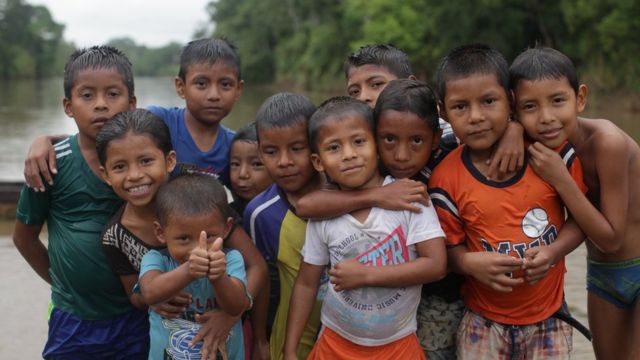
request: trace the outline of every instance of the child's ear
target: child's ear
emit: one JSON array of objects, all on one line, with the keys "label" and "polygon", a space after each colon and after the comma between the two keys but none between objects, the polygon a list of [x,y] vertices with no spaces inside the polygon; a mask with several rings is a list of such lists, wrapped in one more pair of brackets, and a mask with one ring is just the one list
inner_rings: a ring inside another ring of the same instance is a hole
[{"label": "child's ear", "polygon": [[223,240],[226,240],[231,233],[231,231],[233,228],[235,221],[233,217],[228,217],[226,220],[225,228],[225,232],[223,238]]},{"label": "child's ear", "polygon": [[185,98],[184,91],[185,85],[183,80],[178,76],[176,76],[174,80],[175,87],[177,95],[181,98],[183,99]]},{"label": "child's ear", "polygon": [[164,236],[163,228],[162,227],[158,221],[154,221],[154,228],[156,237],[161,243],[166,245],[166,240]]},{"label": "child's ear", "polygon": [[409,76],[408,79],[413,80],[418,80],[417,77],[412,74],[412,75]]},{"label": "child's ear", "polygon": [[582,112],[585,108],[587,103],[588,88],[586,84],[581,84],[578,89],[577,98],[577,105],[578,113]]},{"label": "child's ear", "polygon": [[169,173],[173,171],[176,165],[177,160],[176,159],[176,152],[173,150],[169,152],[169,153],[166,157],[166,161],[167,173]]},{"label": "child's ear", "polygon": [[112,186],[112,185],[109,178],[108,174],[103,166],[100,166],[99,168],[100,174],[103,180],[110,186]]},{"label": "child's ear", "polygon": [[444,102],[443,104],[440,100],[438,103],[438,111],[441,118],[448,122],[449,122],[444,106]]},{"label": "child's ear", "polygon": [[71,99],[65,97],[64,99],[63,97],[63,108],[65,113],[68,117],[72,118],[74,117],[71,105]]},{"label": "child's ear", "polygon": [[131,111],[136,109],[137,102],[137,98],[134,96],[132,96],[129,100],[129,110]]},{"label": "child's ear", "polygon": [[244,80],[239,80],[238,85],[238,91],[236,97],[236,101],[240,98],[243,92],[244,86]]},{"label": "child's ear", "polygon": [[317,172],[323,172],[324,170],[321,160],[318,154],[314,153],[312,153],[311,156],[311,161],[313,166]]}]

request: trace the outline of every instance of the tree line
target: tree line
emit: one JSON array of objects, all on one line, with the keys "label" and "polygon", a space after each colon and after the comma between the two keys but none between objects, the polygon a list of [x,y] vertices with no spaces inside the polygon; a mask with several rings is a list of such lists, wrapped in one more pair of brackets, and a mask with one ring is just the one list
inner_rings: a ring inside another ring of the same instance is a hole
[{"label": "tree line", "polygon": [[363,45],[374,43],[390,43],[408,52],[415,73],[422,79],[432,80],[439,59],[455,46],[473,42],[483,42],[499,49],[509,61],[526,48],[537,44],[554,47],[566,53],[575,63],[583,80],[603,89],[622,88],[640,91],[640,66],[635,56],[640,49],[637,35],[640,31],[640,2],[636,0],[477,0],[472,2],[465,0],[339,0],[213,0],[207,7],[211,20],[215,25],[214,35],[227,37],[236,43],[240,49],[245,80],[265,82],[287,82],[312,88],[343,79],[342,66],[347,55]]},{"label": "tree line", "polygon": [[[640,93],[640,66],[635,56],[640,52],[640,42],[636,39],[640,30],[640,0],[477,0],[473,2],[461,0],[214,0],[205,8],[215,29],[210,35],[227,37],[237,45],[241,54],[243,76],[249,83],[275,83],[317,90],[343,82],[343,62],[347,55],[363,45],[374,43],[390,43],[409,53],[415,74],[421,79],[432,80],[439,59],[455,46],[473,42],[482,42],[494,46],[510,60],[527,47],[538,44],[554,47],[566,53],[575,62],[582,80],[600,89],[629,89]],[[31,5],[22,0],[0,0],[0,78],[38,78],[62,75],[63,64],[75,46],[63,38],[64,25],[55,22],[46,7]],[[182,44],[174,43],[158,48],[150,48],[137,44],[130,38],[113,39],[108,43],[124,50],[134,65],[135,74],[139,76],[176,75]],[[193,35],[199,37],[207,34],[205,29]]]}]

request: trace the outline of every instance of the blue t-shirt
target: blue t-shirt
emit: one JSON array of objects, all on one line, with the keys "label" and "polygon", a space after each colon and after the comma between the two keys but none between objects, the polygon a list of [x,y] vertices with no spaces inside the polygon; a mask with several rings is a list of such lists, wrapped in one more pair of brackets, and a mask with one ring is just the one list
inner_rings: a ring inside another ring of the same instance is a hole
[{"label": "blue t-shirt", "polygon": [[214,176],[222,182],[225,186],[230,186],[229,177],[229,156],[232,140],[235,133],[233,130],[227,128],[220,124],[218,134],[215,142],[212,148],[204,152],[199,149],[188,130],[185,124],[185,108],[167,108],[155,106],[151,106],[146,109],[163,119],[169,129],[173,147],[177,155],[177,164],[170,176],[175,176],[186,173],[200,173]]},{"label": "blue t-shirt", "polygon": [[[207,277],[194,280],[182,290],[192,295],[192,302],[184,313],[177,319],[165,319],[149,308],[150,333],[151,341],[149,356],[149,360],[162,359],[183,359],[200,358],[202,342],[189,348],[189,343],[196,335],[200,326],[195,320],[195,314],[201,314],[215,308],[215,291]],[[143,257],[140,274],[140,279],[147,271],[154,270],[165,272],[173,270],[180,266],[178,262],[171,258],[167,250],[151,250]],[[239,320],[232,328],[226,346],[228,358],[233,360],[244,359],[244,344],[241,324]],[[235,250],[229,250],[226,254],[227,275],[240,279],[246,287],[246,276],[243,259],[240,253]]]}]

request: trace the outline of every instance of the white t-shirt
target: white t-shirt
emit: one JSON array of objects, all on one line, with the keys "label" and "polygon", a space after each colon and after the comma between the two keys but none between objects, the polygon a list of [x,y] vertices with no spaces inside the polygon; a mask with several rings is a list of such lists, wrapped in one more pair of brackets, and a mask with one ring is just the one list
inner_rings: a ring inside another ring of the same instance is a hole
[{"label": "white t-shirt", "polygon": [[[306,239],[302,252],[305,262],[314,265],[334,265],[343,260],[356,257],[363,264],[370,266],[397,265],[415,259],[417,255],[414,244],[419,242],[445,236],[433,207],[425,207],[419,204],[414,204],[422,208],[420,213],[372,208],[366,220],[362,224],[349,214],[327,220],[309,221],[306,232]],[[403,288],[367,287],[337,292],[330,283],[322,306],[321,317],[322,323],[345,338],[357,344],[368,346],[375,346],[387,344],[406,336],[416,331],[416,313],[421,294],[421,285]],[[384,180],[385,185],[393,181],[390,176]]]}]

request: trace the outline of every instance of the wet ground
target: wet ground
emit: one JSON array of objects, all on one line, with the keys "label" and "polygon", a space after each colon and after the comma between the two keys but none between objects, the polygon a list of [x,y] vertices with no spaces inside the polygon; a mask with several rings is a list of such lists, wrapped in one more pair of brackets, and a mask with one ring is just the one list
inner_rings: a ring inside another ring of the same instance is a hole
[{"label": "wet ground", "polygon": [[[36,359],[41,358],[41,354],[47,335],[46,313],[50,294],[48,285],[38,277],[16,250],[9,236],[0,235],[0,294],[0,308],[3,313],[0,330],[0,359]],[[567,271],[565,290],[567,299],[571,312],[578,320],[587,325],[587,306],[585,284],[586,264],[585,260],[586,250],[582,245],[567,258]],[[574,330],[574,349],[572,355],[574,359],[586,360],[595,359],[591,345],[582,335]]]}]

